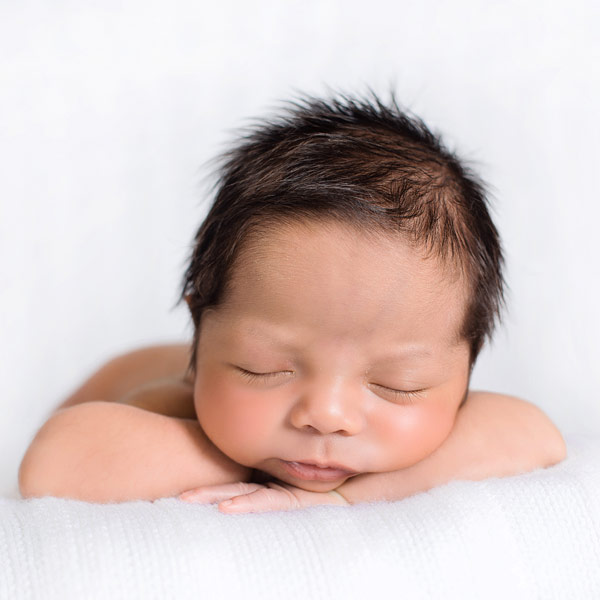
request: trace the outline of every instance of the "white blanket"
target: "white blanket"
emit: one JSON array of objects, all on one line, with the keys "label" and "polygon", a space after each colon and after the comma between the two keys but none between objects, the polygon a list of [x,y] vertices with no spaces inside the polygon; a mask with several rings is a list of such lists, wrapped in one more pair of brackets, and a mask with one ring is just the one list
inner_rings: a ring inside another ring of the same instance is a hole
[{"label": "white blanket", "polygon": [[398,502],[365,504],[349,507],[322,506],[299,511],[225,516],[213,506],[190,505],[172,498],[155,501],[103,505],[51,498],[28,500],[0,499],[0,599],[132,599],[137,598],[228,599],[402,598],[525,599],[600,599],[600,438],[568,437],[569,458],[558,466],[514,477],[476,482],[455,482]]}]

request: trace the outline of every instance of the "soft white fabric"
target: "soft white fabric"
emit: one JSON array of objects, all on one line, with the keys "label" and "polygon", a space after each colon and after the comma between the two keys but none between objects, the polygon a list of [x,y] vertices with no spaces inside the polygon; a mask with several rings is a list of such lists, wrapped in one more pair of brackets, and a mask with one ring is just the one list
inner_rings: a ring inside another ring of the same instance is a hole
[{"label": "soft white fabric", "polygon": [[300,511],[228,516],[220,514],[214,506],[189,505],[172,498],[157,501],[103,505],[51,498],[28,500],[0,499],[0,595],[1,599],[40,598],[46,599],[219,598],[259,599],[369,598],[562,599],[600,599],[600,438],[568,437],[569,459],[554,467],[515,477],[474,482],[457,482],[393,503],[376,503],[347,507],[321,506]]}]

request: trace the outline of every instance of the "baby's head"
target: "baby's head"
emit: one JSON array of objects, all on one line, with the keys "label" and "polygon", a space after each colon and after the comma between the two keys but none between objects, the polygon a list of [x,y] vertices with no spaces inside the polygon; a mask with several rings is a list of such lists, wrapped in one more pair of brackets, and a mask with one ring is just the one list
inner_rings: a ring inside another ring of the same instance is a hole
[{"label": "baby's head", "polygon": [[279,119],[260,123],[225,156],[214,204],[197,234],[182,294],[190,307],[195,329],[190,367],[195,376],[197,414],[209,438],[236,462],[269,472],[280,479],[316,491],[337,486],[342,473],[331,470],[318,477],[300,473],[297,463],[343,464],[353,472],[396,470],[415,463],[435,449],[447,437],[467,390],[470,371],[499,314],[503,296],[502,255],[498,235],[489,214],[481,184],[419,119],[405,114],[394,104],[340,97],[329,101],[310,99],[292,105]]}]

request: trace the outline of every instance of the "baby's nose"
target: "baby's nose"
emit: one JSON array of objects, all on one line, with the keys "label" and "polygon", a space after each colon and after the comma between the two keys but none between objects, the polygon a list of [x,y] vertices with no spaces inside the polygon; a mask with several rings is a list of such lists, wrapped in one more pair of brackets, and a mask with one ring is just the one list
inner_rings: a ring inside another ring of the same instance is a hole
[{"label": "baby's nose", "polygon": [[361,432],[365,425],[365,415],[361,407],[360,394],[356,391],[351,390],[344,386],[339,384],[327,386],[313,387],[304,390],[299,396],[290,413],[290,422],[296,429],[315,430],[322,434],[338,433],[344,435],[355,435]]}]

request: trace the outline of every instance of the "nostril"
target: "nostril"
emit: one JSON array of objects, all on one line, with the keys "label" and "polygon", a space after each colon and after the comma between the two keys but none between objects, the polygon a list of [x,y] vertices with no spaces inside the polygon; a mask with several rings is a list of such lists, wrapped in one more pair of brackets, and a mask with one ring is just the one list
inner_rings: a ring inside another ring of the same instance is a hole
[{"label": "nostril", "polygon": [[322,436],[337,434],[346,436],[354,434],[350,430],[343,428],[337,429],[337,430],[332,427],[328,428],[324,427],[319,428],[308,424],[301,426],[300,430],[310,434],[314,434]]},{"label": "nostril", "polygon": [[303,431],[318,433],[318,431],[314,426],[307,424],[302,427]]}]

